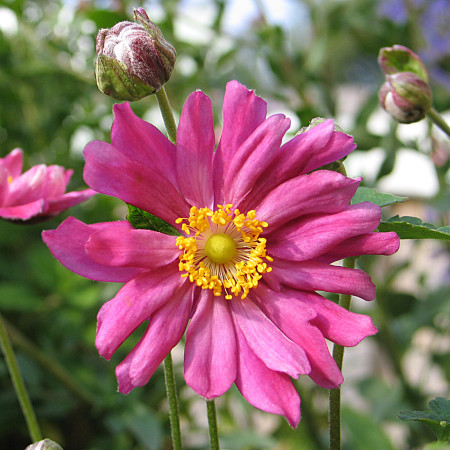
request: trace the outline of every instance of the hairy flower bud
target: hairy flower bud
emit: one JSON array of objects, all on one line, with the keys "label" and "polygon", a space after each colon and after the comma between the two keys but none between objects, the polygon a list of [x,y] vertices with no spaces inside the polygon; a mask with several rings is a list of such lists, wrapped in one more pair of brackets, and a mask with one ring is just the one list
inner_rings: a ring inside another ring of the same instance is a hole
[{"label": "hairy flower bud", "polygon": [[396,121],[403,123],[411,123],[419,121],[425,117],[432,104],[432,95],[430,87],[425,81],[415,74],[410,72],[402,72],[386,76],[386,81],[382,86],[379,92],[379,99],[382,106]]},{"label": "hairy flower bud", "polygon": [[144,9],[139,7],[134,13],[136,22],[123,21],[117,24],[110,29],[101,29],[97,37],[96,48],[97,58],[95,68],[95,74],[98,87],[102,92],[118,100],[136,101],[157,91],[169,80],[175,63],[176,52],[173,46],[166,41],[161,31],[154,23],[150,21]]},{"label": "hairy flower bud", "polygon": [[49,439],[45,439],[34,443],[27,446],[25,450],[63,450],[61,446],[55,442]]}]

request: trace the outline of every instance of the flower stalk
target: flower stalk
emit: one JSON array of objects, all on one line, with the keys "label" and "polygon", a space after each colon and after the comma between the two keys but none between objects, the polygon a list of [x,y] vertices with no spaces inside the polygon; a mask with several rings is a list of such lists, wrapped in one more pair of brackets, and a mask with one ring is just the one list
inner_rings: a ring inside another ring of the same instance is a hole
[{"label": "flower stalk", "polygon": [[169,405],[169,414],[171,429],[171,433],[173,448],[175,450],[182,450],[179,416],[178,400],[177,395],[171,354],[170,352],[164,360],[164,369],[166,389]]},{"label": "flower stalk", "polygon": [[428,118],[437,126],[450,137],[450,127],[445,121],[441,115],[432,107],[428,110],[427,114]]},{"label": "flower stalk", "polygon": [[[340,420],[340,415],[341,393],[340,388],[331,389],[329,397],[329,418],[330,426],[329,424],[330,440],[330,450],[341,450],[341,442],[340,433],[341,429]],[[333,350],[333,356],[339,369],[342,370],[344,351],[344,347],[334,343]],[[350,310],[351,299],[351,295],[341,294],[339,297],[339,305],[347,310]],[[350,257],[345,259],[344,260],[344,267],[354,269],[356,264],[356,257]]]},{"label": "flower stalk", "polygon": [[[182,448],[179,415],[179,411],[176,386],[171,354],[170,352],[164,360],[164,367],[166,390],[169,403],[169,409],[172,441],[173,449],[178,450]],[[172,143],[176,143],[177,128],[171,107],[164,86],[163,86],[156,92],[156,96],[158,103],[169,138]]]},{"label": "flower stalk", "polygon": [[172,143],[176,143],[176,134],[177,132],[175,120],[173,115],[167,95],[163,85],[160,90],[156,92],[156,96],[158,103],[164,122],[165,126],[167,130],[169,139]]},{"label": "flower stalk", "polygon": [[2,317],[0,314],[0,341],[7,365],[23,414],[24,415],[32,442],[38,441],[42,439],[42,435],[30,400],[23,381],[17,361]]},{"label": "flower stalk", "polygon": [[219,450],[219,444],[218,431],[216,413],[215,404],[214,400],[206,400],[209,429],[210,440],[211,450]]}]

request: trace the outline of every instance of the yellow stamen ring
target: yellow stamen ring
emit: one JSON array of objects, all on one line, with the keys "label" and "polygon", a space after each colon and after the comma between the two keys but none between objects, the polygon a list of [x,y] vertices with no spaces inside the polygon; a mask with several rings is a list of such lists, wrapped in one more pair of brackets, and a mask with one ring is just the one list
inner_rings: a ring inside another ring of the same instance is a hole
[{"label": "yellow stamen ring", "polygon": [[212,289],[215,296],[220,296],[225,289],[225,299],[232,299],[232,295],[239,296],[243,299],[248,295],[250,289],[256,287],[263,274],[272,270],[265,261],[274,261],[271,257],[266,254],[266,239],[258,237],[269,224],[262,221],[257,220],[255,210],[250,211],[245,215],[237,209],[231,212],[232,204],[217,205],[218,210],[212,211],[208,208],[191,207],[189,219],[178,218],[175,223],[182,224],[182,229],[188,237],[179,236],[175,243],[183,252],[180,256],[179,270],[183,272],[182,277],[189,277],[190,281],[203,289]]}]

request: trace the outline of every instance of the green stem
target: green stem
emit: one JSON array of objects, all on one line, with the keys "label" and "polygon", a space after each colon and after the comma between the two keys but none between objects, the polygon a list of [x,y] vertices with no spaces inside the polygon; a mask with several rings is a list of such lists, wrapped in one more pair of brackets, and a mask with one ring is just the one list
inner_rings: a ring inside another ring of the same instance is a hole
[{"label": "green stem", "polygon": [[41,440],[42,436],[34,411],[23,381],[18,364],[2,317],[0,313],[0,339],[1,345],[5,358],[21,408],[26,421],[32,442],[36,442]]},{"label": "green stem", "polygon": [[170,352],[164,361],[164,369],[166,389],[169,405],[169,412],[171,431],[173,450],[182,450],[179,416],[178,402],[173,367],[171,354]]},{"label": "green stem", "polygon": [[[179,450],[182,448],[180,427],[178,402],[171,354],[170,352],[164,361],[164,368],[166,389],[169,405],[169,410],[172,440],[173,450]],[[167,95],[163,85],[160,90],[156,92],[156,96],[158,103],[167,131],[169,139],[172,143],[176,143],[177,128]]]},{"label": "green stem", "polygon": [[216,413],[215,405],[214,400],[206,400],[207,408],[207,412],[209,427],[210,442],[211,446],[211,450],[219,450],[219,444],[218,431]]},{"label": "green stem", "polygon": [[[330,442],[330,450],[340,450],[341,446],[340,432],[341,428],[340,419],[340,415],[341,393],[340,388],[330,390],[329,400]],[[333,356],[339,369],[342,370],[344,351],[344,347],[334,343],[333,352]],[[351,295],[341,294],[339,297],[339,305],[348,310],[350,309],[351,299]],[[356,261],[356,257],[350,257],[345,259],[344,260],[344,267],[349,268],[355,268]]]},{"label": "green stem", "polygon": [[168,136],[171,142],[176,143],[176,138],[177,130],[175,121],[170,105],[164,86],[160,90],[156,92],[156,96],[158,103],[168,134]]},{"label": "green stem", "polygon": [[450,137],[450,127],[445,121],[441,115],[433,108],[431,108],[427,113],[428,118],[443,131]]}]

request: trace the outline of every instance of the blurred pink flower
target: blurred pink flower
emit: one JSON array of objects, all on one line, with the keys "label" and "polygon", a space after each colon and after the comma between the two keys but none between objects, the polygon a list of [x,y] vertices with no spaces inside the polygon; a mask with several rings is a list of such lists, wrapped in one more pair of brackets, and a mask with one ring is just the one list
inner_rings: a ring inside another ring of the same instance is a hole
[{"label": "blurred pink flower", "polygon": [[69,217],[58,229],[44,232],[43,238],[56,258],[70,270],[93,280],[125,283],[116,296],[102,307],[99,313],[96,343],[100,355],[108,359],[142,322],[149,321],[145,335],[116,369],[120,392],[128,393],[135,387],[145,385],[172,348],[179,342],[187,327],[184,368],[186,383],[200,395],[209,399],[222,395],[234,383],[249,403],[265,411],[285,416],[293,427],[300,421],[300,398],[290,379],[305,373],[324,388],[336,388],[344,380],[328,350],[326,339],[345,346],[354,346],[377,331],[369,317],[349,312],[318,294],[315,290],[356,295],[369,301],[375,297],[375,286],[363,271],[329,264],[348,256],[367,254],[392,254],[398,249],[399,241],[396,233],[375,233],[380,220],[380,208],[370,203],[349,204],[360,182],[331,171],[316,169],[343,157],[356,148],[351,137],[334,129],[333,121],[328,120],[298,135],[282,146],[282,139],[289,127],[289,119],[280,114],[266,118],[267,104],[235,80],[227,85],[223,108],[223,132],[216,152],[211,102],[203,92],[194,92],[188,99],[181,114],[176,147],[154,127],[135,116],[127,103],[116,105],[111,144],[95,141],[86,146],[85,180],[95,190],[121,199],[167,221],[178,229],[180,237],[143,229],[135,229],[126,221],[88,225]]},{"label": "blurred pink flower", "polygon": [[90,189],[77,192],[64,193],[73,172],[57,165],[47,166],[43,164],[37,165],[22,174],[23,154],[21,149],[15,149],[10,153],[0,160],[0,218],[13,221],[17,220],[24,221],[39,221],[47,219],[56,215],[68,208],[84,201],[93,196],[96,192]]}]

